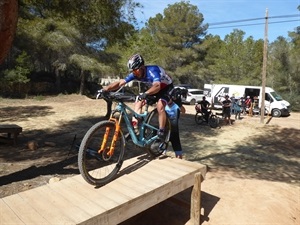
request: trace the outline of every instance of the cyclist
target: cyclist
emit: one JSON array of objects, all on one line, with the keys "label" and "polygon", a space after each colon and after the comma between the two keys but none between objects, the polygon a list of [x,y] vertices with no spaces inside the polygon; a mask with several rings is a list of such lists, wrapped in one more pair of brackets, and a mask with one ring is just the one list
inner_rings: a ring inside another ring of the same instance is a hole
[{"label": "cyclist", "polygon": [[[127,83],[133,80],[138,80],[145,83],[150,83],[151,87],[146,91],[138,96],[138,101],[135,102],[135,113],[141,113],[144,101],[148,95],[151,96],[155,96],[155,99],[153,103],[157,102],[158,117],[159,123],[159,130],[158,135],[162,140],[164,137],[164,131],[166,120],[165,107],[170,100],[170,93],[173,88],[173,82],[170,76],[168,76],[164,69],[157,65],[145,65],[143,57],[139,54],[135,54],[129,58],[127,65],[130,72],[125,78],[115,82],[102,89],[105,91],[109,91],[116,90],[123,86]],[[136,133],[138,133],[138,123],[137,119],[133,117],[132,119],[132,123]]]},{"label": "cyclist", "polygon": [[202,113],[204,114],[204,117],[207,123],[208,123],[209,114],[208,109],[210,105],[211,104],[207,101],[205,96],[203,96],[202,100],[198,102],[196,102],[200,105]]}]

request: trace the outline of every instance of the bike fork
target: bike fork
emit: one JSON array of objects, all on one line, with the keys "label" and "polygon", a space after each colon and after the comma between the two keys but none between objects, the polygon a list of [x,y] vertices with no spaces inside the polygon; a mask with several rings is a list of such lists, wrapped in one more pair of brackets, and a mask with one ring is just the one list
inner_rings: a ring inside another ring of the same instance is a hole
[{"label": "bike fork", "polygon": [[102,152],[106,153],[106,156],[111,157],[113,154],[115,149],[116,143],[118,139],[121,127],[120,125],[121,117],[122,117],[121,114],[118,121],[117,119],[112,117],[108,120],[115,123],[115,128],[114,135],[113,135],[111,143],[109,147],[105,147],[110,143],[106,143],[108,142],[108,138],[111,131],[111,129],[110,127],[106,127],[105,133],[104,135],[100,149],[98,151],[99,155]]}]

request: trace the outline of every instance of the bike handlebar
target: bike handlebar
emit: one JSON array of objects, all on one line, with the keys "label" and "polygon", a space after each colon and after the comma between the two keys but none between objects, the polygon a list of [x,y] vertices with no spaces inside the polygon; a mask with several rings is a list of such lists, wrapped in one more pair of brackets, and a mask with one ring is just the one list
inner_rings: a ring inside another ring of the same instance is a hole
[{"label": "bike handlebar", "polygon": [[[96,99],[103,99],[107,101],[116,101],[120,102],[127,101],[135,101],[137,96],[125,96],[124,93],[120,92],[121,89],[120,89],[115,92],[104,91],[103,89],[97,91]],[[148,104],[149,100],[150,102],[156,99],[156,97],[154,96],[146,96],[146,100]]]}]

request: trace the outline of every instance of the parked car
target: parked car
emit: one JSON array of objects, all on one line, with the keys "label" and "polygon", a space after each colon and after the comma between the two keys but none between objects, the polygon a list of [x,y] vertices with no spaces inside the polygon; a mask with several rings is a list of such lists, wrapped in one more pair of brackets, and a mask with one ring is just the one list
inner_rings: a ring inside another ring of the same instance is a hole
[{"label": "parked car", "polygon": [[175,88],[180,87],[181,88],[192,89],[193,87],[189,84],[179,84],[175,86]]},{"label": "parked car", "polygon": [[183,96],[182,101],[182,102],[186,104],[195,105],[197,101],[201,101],[203,96],[205,96],[204,93],[204,91],[200,89],[188,89],[187,88],[188,92],[185,99]]}]

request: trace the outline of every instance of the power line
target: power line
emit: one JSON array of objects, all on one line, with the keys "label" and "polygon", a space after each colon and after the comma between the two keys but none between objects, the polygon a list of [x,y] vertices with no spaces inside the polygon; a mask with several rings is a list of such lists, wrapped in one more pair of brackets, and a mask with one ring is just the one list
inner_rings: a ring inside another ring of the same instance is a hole
[{"label": "power line", "polygon": [[[225,28],[238,27],[251,26],[262,25],[266,23],[251,23],[249,24],[243,24],[237,25],[225,26],[213,27],[211,28],[209,25],[208,29],[217,29]],[[300,20],[286,20],[284,21],[279,21],[273,22],[269,22],[269,24],[282,23],[291,22],[295,22]]]},{"label": "power line", "polygon": [[[221,25],[226,24],[234,23],[238,23],[250,21],[259,20],[264,20],[267,18],[265,17],[262,17],[258,18],[244,19],[240,20],[228,21],[212,23],[209,23],[209,26]],[[276,16],[268,17],[268,19],[282,18],[299,17],[300,17],[300,14],[294,14],[292,15],[286,15]]]}]

